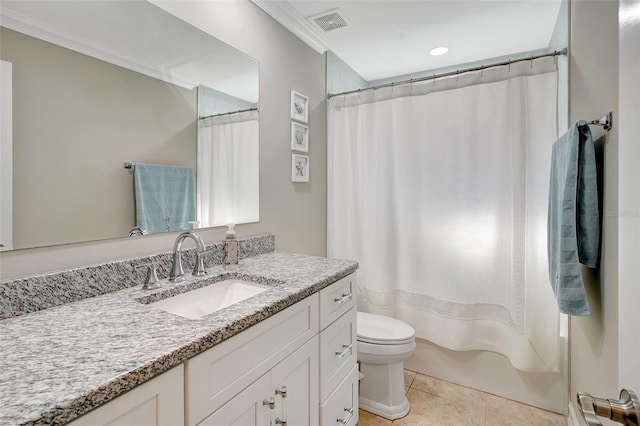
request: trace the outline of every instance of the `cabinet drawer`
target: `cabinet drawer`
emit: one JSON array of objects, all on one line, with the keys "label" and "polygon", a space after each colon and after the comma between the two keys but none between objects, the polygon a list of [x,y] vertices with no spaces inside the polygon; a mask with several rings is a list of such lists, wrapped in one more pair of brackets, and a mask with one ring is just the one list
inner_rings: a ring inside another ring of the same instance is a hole
[{"label": "cabinet drawer", "polygon": [[356,309],[353,308],[320,333],[320,395],[321,401],[324,401],[350,371],[356,363],[357,357],[357,352]]},{"label": "cabinet drawer", "polygon": [[185,365],[186,370],[185,397],[188,402],[186,413],[187,425],[195,425],[272,368],[294,350],[318,333],[318,298],[315,294],[259,323],[187,361]]},{"label": "cabinet drawer", "polygon": [[357,367],[354,366],[337,388],[321,406],[320,413],[320,424],[324,426],[336,425],[341,426],[347,425],[352,426],[356,425],[358,420],[358,374]]},{"label": "cabinet drawer", "polygon": [[320,291],[320,328],[323,329],[333,322],[350,309],[355,306],[356,290],[356,274],[354,273],[341,279]]}]

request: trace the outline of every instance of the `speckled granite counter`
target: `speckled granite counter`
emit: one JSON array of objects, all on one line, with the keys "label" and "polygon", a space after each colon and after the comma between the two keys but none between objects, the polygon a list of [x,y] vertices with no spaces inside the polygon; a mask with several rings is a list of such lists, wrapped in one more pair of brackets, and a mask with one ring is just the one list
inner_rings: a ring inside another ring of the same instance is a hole
[{"label": "speckled granite counter", "polygon": [[[272,252],[242,260],[237,274],[225,273],[219,265],[209,269],[207,277],[193,278],[177,286],[197,286],[201,280],[214,280],[239,275],[267,284],[273,288],[249,299],[197,320],[190,320],[170,314],[141,303],[136,300],[153,294],[138,288],[130,288],[0,321],[0,345],[2,356],[0,363],[0,425],[56,425],[63,424],[108,401],[272,315],[356,270],[357,262]],[[163,280],[163,288],[154,292],[162,292],[176,285]]]}]

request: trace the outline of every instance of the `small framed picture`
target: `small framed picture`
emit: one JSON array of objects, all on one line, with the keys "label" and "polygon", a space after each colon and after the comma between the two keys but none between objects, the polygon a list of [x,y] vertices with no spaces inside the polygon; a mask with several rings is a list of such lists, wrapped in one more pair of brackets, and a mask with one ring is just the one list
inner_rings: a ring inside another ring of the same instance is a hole
[{"label": "small framed picture", "polygon": [[305,96],[295,91],[291,91],[291,119],[293,119],[304,123],[308,123],[308,98]]},{"label": "small framed picture", "polygon": [[292,182],[309,182],[309,156],[296,154],[292,154]]},{"label": "small framed picture", "polygon": [[309,146],[309,127],[292,121],[291,126],[291,149],[297,151],[304,152],[308,152]]}]

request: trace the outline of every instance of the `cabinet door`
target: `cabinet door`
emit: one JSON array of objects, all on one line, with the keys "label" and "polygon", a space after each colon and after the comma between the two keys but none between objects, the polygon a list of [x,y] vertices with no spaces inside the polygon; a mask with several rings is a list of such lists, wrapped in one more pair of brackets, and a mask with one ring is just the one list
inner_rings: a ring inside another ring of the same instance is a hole
[{"label": "cabinet door", "polygon": [[[318,346],[318,340],[317,335],[298,349],[271,370],[271,395],[276,397],[276,409],[271,412],[271,420],[273,425],[278,424],[277,420],[286,421],[288,425],[314,425],[319,423]],[[282,393],[286,390],[286,394]]]},{"label": "cabinet door", "polygon": [[99,407],[69,424],[73,426],[92,426],[103,425],[108,426],[125,425],[148,426],[176,426],[184,424],[184,396],[183,392],[184,384],[183,365],[180,365],[141,385],[121,396]]},{"label": "cabinet door", "polygon": [[265,400],[269,399],[270,394],[269,374],[266,374],[242,391],[199,424],[199,426],[268,426],[270,411],[269,406],[264,404]]}]

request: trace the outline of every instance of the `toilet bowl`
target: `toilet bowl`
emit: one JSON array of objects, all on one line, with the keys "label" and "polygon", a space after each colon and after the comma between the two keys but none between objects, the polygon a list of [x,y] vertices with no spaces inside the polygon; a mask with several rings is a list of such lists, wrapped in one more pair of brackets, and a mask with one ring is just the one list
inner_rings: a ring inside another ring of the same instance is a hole
[{"label": "toilet bowl", "polygon": [[415,348],[415,333],[413,328],[407,324],[396,319],[380,315],[357,312],[357,357],[360,364],[360,370],[364,377],[360,382],[359,408],[392,420],[405,416],[409,411],[410,406],[405,394],[403,361],[410,356]]}]

